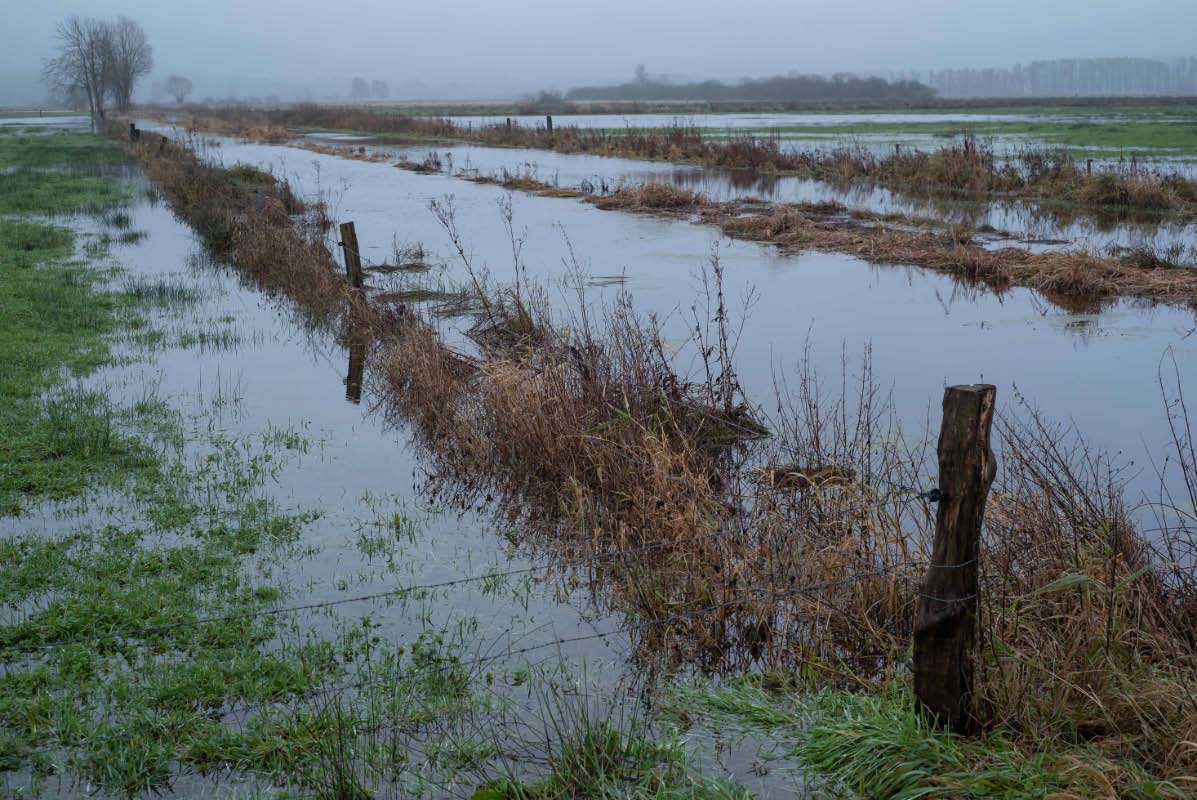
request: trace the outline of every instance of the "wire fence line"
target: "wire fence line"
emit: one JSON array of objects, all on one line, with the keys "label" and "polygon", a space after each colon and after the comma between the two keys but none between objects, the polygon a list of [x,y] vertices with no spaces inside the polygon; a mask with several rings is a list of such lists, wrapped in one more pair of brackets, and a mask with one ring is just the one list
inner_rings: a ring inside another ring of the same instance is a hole
[{"label": "wire fence line", "polygon": [[[331,600],[184,620],[123,631],[115,631],[74,637],[48,642],[0,644],[0,657],[57,650],[77,645],[119,641],[125,647],[150,646],[151,642],[121,640],[140,640],[177,630],[312,611],[352,604],[404,597],[421,592],[453,588],[472,584],[527,576],[552,569],[565,569],[625,560],[630,557],[700,541],[733,540],[743,535],[738,529],[721,532],[709,532],[689,537],[585,556],[544,565],[536,565],[498,572],[493,571],[441,581],[408,585],[387,590]],[[787,519],[793,522],[806,522],[830,526],[844,521],[833,517],[875,510],[879,503],[852,507],[836,507],[825,513],[808,513]],[[892,568],[928,566],[927,562],[905,561],[895,563]]]},{"label": "wire fence line", "polygon": [[[753,590],[742,597],[717,603],[712,603],[631,624],[591,633],[559,637],[529,645],[513,647],[467,659],[448,657],[436,664],[420,665],[380,679],[368,679],[322,687],[306,693],[285,695],[254,703],[233,706],[222,711],[200,714],[206,719],[213,722],[244,718],[255,712],[273,709],[296,710],[303,705],[322,698],[338,698],[349,693],[359,693],[376,689],[392,689],[413,678],[425,678],[449,672],[474,669],[536,652],[662,628],[736,608],[749,607],[754,604],[795,598],[804,595],[848,586],[864,579],[894,574],[895,566],[779,591]],[[72,746],[94,748],[129,739],[127,731],[108,736],[88,739],[82,742],[64,742],[50,743],[33,748],[30,752],[50,754]],[[389,720],[372,730],[395,727],[394,722]],[[370,728],[359,727],[354,730],[358,735],[371,732]],[[146,725],[148,720],[138,719],[138,725]],[[168,725],[173,721],[164,719]]]}]

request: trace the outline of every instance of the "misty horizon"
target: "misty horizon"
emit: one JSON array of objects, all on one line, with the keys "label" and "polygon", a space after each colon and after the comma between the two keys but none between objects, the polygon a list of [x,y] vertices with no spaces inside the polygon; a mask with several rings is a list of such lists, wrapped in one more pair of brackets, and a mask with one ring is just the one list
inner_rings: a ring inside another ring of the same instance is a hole
[{"label": "misty horizon", "polygon": [[637,64],[645,64],[651,74],[679,82],[714,79],[726,82],[788,74],[828,75],[841,72],[896,77],[949,68],[1006,68],[1039,60],[1119,57],[1167,59],[1194,55],[1188,34],[1197,20],[1197,5],[1168,0],[1130,6],[1069,0],[1049,9],[1020,0],[995,8],[976,3],[931,2],[899,8],[872,0],[838,5],[788,4],[762,0],[729,8],[719,4],[662,2],[650,7],[618,0],[600,5],[562,5],[526,0],[496,9],[458,0],[439,7],[383,7],[361,0],[331,6],[309,0],[244,6],[225,0],[194,7],[142,0],[85,3],[57,1],[40,4],[6,23],[6,46],[0,54],[0,103],[35,102],[45,94],[38,81],[42,61],[54,51],[54,25],[74,13],[89,16],[129,15],[144,27],[155,52],[155,71],[137,95],[145,100],[152,84],[175,72],[195,81],[195,98],[276,95],[286,100],[347,98],[355,75],[389,82],[393,99],[500,99],[534,92],[627,81]]}]

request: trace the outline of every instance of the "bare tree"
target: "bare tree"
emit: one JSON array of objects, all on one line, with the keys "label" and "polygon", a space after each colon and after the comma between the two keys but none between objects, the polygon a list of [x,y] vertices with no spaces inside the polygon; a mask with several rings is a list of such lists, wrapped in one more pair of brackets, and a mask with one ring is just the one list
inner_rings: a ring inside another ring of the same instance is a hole
[{"label": "bare tree", "polygon": [[143,28],[135,20],[122,16],[109,26],[111,65],[111,88],[114,101],[118,110],[125,111],[130,108],[132,95],[137,81],[150,73],[153,67],[153,52]]},{"label": "bare tree", "polygon": [[389,95],[389,87],[386,81],[376,79],[371,81],[371,95],[374,99],[385,100]]},{"label": "bare tree", "polygon": [[111,89],[112,66],[110,23],[93,18],[73,15],[55,28],[59,54],[43,64],[43,75],[52,95],[61,98],[84,95],[93,119],[103,119],[105,115],[105,101]]},{"label": "bare tree", "polygon": [[165,81],[163,88],[167,93],[173,96],[178,104],[182,104],[193,89],[192,83],[188,78],[178,75],[171,75]]},{"label": "bare tree", "polygon": [[351,90],[350,94],[352,99],[368,99],[370,96],[370,87],[367,81],[361,77],[353,77],[351,85]]}]

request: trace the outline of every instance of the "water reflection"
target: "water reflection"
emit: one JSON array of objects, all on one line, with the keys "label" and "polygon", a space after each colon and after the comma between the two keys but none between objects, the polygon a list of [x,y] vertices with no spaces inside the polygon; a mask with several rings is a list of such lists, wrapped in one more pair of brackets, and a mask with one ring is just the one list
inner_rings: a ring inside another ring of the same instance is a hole
[{"label": "water reflection", "polygon": [[345,381],[346,392],[345,396],[348,401],[355,404],[361,404],[363,378],[367,347],[365,341],[355,338],[348,343],[348,369]]}]

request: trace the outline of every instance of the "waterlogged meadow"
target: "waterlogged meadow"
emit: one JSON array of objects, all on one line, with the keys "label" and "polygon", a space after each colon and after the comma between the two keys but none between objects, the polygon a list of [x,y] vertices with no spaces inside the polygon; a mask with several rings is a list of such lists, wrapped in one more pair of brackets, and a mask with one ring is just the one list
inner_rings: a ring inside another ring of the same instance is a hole
[{"label": "waterlogged meadow", "polygon": [[[466,795],[495,779],[514,793],[527,781],[625,781],[624,763],[646,770],[656,791],[736,791],[693,770],[687,748],[629,710],[622,719],[605,707],[574,703],[571,693],[598,683],[555,642],[577,629],[582,611],[476,514],[432,507],[417,493],[416,463],[399,436],[346,398],[341,348],[289,312],[239,287],[234,275],[208,259],[114,145],[92,140],[108,168],[78,159],[70,138],[46,137],[35,169],[52,168],[81,182],[79,203],[37,206],[36,216],[2,222],[5,360],[22,368],[4,375],[0,656],[0,771],[11,796],[194,794],[354,797]],[[546,714],[559,714],[556,747],[570,748],[571,736],[603,741],[599,777],[553,770],[542,743]],[[616,656],[602,637],[580,651],[599,662]],[[97,170],[110,186],[86,196]]]},{"label": "waterlogged meadow", "polygon": [[[1182,400],[1193,315],[1182,306],[1113,299],[1073,311],[1037,289],[978,289],[951,276],[724,237],[719,228],[626,205],[610,211],[540,181],[521,187],[436,168],[424,175],[367,152],[314,152],[237,140],[161,142],[150,133],[131,149],[149,182],[117,143],[58,134],[0,152],[26,181],[54,174],[59,190],[3,219],[4,345],[22,371],[1,383],[7,408],[1,478],[0,771],[14,796],[474,797],[479,798],[833,796],[892,797],[1186,796],[1192,768],[1184,687],[1193,667],[1182,631],[1190,521],[1182,500],[1147,509],[1136,501],[1159,481],[1178,494],[1193,487]],[[986,633],[1002,655],[985,662],[980,692],[990,731],[965,740],[932,729],[915,710],[908,683],[909,615],[933,510],[910,489],[928,482],[929,406],[943,383],[995,380],[1003,403],[1074,421],[1086,439],[1062,433],[1041,416],[1002,423],[1003,465],[983,557],[997,570],[985,594]],[[333,222],[356,220],[368,286],[350,292],[333,257]],[[1128,476],[1085,448],[1142,452],[1165,453],[1159,473]],[[1137,526],[1151,510],[1166,533],[1144,541]]]}]

